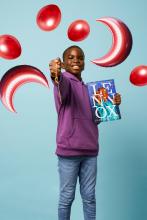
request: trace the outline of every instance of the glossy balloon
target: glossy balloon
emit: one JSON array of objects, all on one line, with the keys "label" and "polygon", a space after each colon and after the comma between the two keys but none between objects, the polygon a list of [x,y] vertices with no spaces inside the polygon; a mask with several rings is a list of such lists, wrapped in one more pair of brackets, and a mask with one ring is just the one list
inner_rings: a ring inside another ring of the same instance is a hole
[{"label": "glossy balloon", "polygon": [[141,65],[142,66],[138,66],[133,69],[130,75],[130,82],[135,85],[138,86],[143,86],[147,85],[147,66]]},{"label": "glossy balloon", "polygon": [[48,82],[45,76],[40,70],[35,67],[27,65],[18,65],[20,66],[16,66],[8,70],[2,78],[1,80],[0,87],[0,91],[2,103],[4,104],[7,109],[13,112],[16,112],[13,105],[13,96],[18,87],[19,87],[24,84],[30,82],[34,82],[39,83],[47,87],[49,86],[48,83]]},{"label": "glossy balloon", "polygon": [[21,46],[19,42],[14,36],[10,35],[1,35],[0,38],[0,57],[4,58],[5,59],[15,59],[20,56],[21,52]]},{"label": "glossy balloon", "polygon": [[49,5],[48,5],[40,9],[40,11],[38,12],[36,20],[39,27],[44,31],[51,31],[55,29],[59,24],[61,20],[61,12],[58,6],[53,4]]},{"label": "glossy balloon", "polygon": [[68,38],[73,41],[81,41],[85,39],[89,35],[90,31],[90,27],[88,23],[86,22],[88,21],[82,20],[77,20],[72,23],[70,25],[68,29]]},{"label": "glossy balloon", "polygon": [[116,18],[108,17],[104,17],[96,20],[103,23],[109,28],[112,33],[113,41],[112,40],[112,45],[108,53],[102,57],[94,60],[92,62],[97,65],[105,67],[110,67],[115,66],[123,62],[128,56],[129,55],[132,48],[132,36],[130,31],[128,27],[120,20]]}]

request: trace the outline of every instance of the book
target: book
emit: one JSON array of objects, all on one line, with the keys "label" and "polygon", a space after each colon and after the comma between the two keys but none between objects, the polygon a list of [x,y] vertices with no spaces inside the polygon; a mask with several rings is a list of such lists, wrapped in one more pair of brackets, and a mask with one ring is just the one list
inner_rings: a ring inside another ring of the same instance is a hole
[{"label": "book", "polygon": [[121,119],[121,116],[119,106],[114,104],[114,97],[116,93],[116,91],[115,84],[113,79],[108,79],[110,80],[105,80],[87,83],[88,94],[89,96],[92,113],[92,116],[95,123],[103,122],[107,121],[111,121]]}]

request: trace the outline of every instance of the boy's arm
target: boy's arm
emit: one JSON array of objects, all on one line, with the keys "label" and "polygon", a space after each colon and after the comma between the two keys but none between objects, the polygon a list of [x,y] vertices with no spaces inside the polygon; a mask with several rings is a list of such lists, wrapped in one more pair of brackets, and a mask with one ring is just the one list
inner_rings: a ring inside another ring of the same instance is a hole
[{"label": "boy's arm", "polygon": [[57,58],[55,59],[51,61],[50,60],[49,66],[50,72],[50,76],[53,82],[54,86],[56,86],[58,90],[58,94],[61,101],[62,103],[67,98],[70,93],[69,91],[70,89],[70,82],[66,77],[65,78],[61,72],[62,64],[60,58]]},{"label": "boy's arm", "polygon": [[54,83],[55,81],[56,86],[57,85],[60,79],[61,71],[61,64],[62,66],[60,58],[56,58],[56,59],[50,61],[49,66],[51,79],[52,79]]}]

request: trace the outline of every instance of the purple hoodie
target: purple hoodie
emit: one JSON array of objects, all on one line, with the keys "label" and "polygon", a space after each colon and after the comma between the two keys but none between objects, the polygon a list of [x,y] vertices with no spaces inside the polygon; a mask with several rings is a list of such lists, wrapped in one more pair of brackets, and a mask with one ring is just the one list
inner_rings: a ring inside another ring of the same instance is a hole
[{"label": "purple hoodie", "polygon": [[58,86],[54,84],[54,95],[56,108],[58,116],[58,125],[57,129],[56,138],[57,145],[56,154],[62,156],[82,156],[86,155],[91,156],[97,156],[99,148],[98,141],[98,129],[97,124],[94,123],[92,119],[92,115],[90,107],[90,102],[87,89],[87,86],[73,75],[67,72],[61,73],[60,80]]}]

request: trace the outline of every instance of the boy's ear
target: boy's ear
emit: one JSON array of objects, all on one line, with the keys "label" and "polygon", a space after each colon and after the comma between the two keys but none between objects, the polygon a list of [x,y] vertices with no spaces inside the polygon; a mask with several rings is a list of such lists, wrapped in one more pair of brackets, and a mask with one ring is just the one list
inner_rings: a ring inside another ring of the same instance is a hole
[{"label": "boy's ear", "polygon": [[65,67],[64,62],[61,62],[61,68],[64,69],[65,69]]}]

